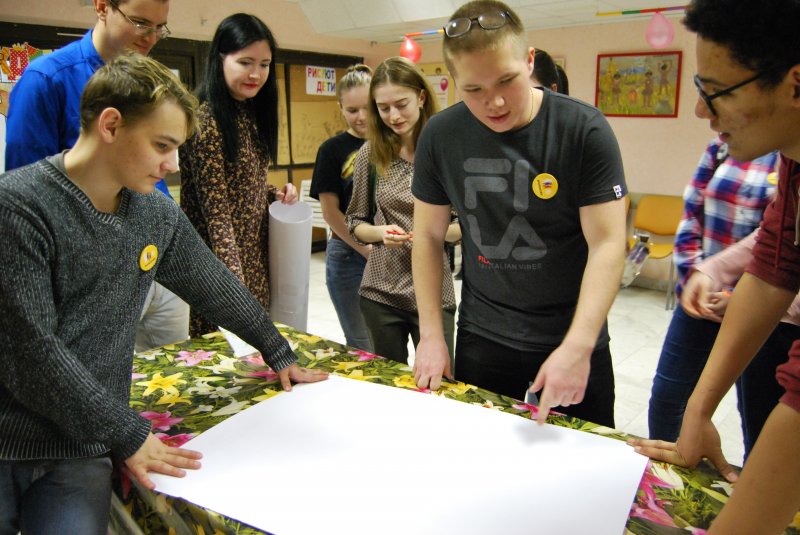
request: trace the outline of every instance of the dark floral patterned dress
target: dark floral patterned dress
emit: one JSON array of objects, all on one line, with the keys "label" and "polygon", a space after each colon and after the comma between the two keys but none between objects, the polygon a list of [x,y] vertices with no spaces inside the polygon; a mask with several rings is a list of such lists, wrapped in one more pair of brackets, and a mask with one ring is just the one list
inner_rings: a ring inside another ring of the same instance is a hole
[{"label": "dark floral patterned dress", "polygon": [[[276,188],[266,182],[270,156],[259,144],[255,119],[248,101],[237,103],[237,126],[240,138],[240,147],[237,162],[230,162],[225,159],[222,147],[222,137],[208,103],[203,103],[198,110],[198,132],[180,148],[181,189],[180,205],[202,238],[211,249],[248,288],[265,307],[269,308],[268,245],[268,206],[275,198]],[[193,338],[218,329],[192,310],[190,317],[190,333]]]}]

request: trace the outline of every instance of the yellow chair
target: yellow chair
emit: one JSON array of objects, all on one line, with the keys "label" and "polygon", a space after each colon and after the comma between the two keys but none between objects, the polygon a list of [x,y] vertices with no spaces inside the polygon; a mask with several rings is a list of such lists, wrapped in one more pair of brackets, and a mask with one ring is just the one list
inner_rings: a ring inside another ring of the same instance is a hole
[{"label": "yellow chair", "polygon": [[[683,199],[677,196],[657,195],[643,195],[640,199],[635,212],[633,224],[634,235],[648,234],[652,236],[672,236],[676,234],[684,206]],[[648,240],[649,258],[656,259],[671,257],[673,250],[673,240],[668,243],[653,243]],[[676,304],[675,285],[675,267],[672,258],[670,258],[669,278],[665,306],[666,310],[673,310]],[[637,238],[630,238],[631,248]]]}]

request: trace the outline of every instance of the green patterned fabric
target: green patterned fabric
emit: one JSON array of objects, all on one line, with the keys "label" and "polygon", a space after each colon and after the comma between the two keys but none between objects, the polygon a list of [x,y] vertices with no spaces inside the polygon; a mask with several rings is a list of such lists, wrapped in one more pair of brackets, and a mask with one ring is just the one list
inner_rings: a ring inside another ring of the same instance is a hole
[{"label": "green patterned fabric", "polygon": [[[154,432],[167,444],[179,446],[228,417],[282,392],[277,374],[267,367],[260,356],[236,358],[221,333],[212,333],[201,338],[139,354],[134,358],[131,405],[152,421]],[[731,487],[714,468],[707,464],[691,470],[664,463],[650,462],[641,482],[624,535],[701,535],[719,512],[731,492]],[[223,534],[249,535],[266,533],[179,499],[141,489],[123,475],[117,489],[125,509],[145,533],[218,535]],[[417,390],[410,367],[279,325],[279,330],[289,341],[302,366],[320,369],[346,377],[402,388]],[[439,391],[429,393],[529,418],[536,407],[463,383],[444,383]],[[622,440],[628,439],[628,434],[570,417],[553,414],[547,418],[549,423]],[[800,514],[785,534],[800,535]]]}]

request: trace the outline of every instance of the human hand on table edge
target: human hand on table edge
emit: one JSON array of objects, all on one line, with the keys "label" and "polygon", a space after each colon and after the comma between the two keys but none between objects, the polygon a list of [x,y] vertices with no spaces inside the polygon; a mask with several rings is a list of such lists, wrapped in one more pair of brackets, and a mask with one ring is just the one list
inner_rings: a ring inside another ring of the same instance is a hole
[{"label": "human hand on table edge", "polygon": [[183,477],[187,474],[184,469],[198,469],[202,466],[199,460],[203,457],[200,452],[181,448],[168,446],[162,442],[151,432],[140,448],[131,456],[125,459],[124,463],[133,478],[137,480],[141,485],[150,490],[155,489],[155,484],[148,476],[149,471],[177,477]]},{"label": "human hand on table edge", "polygon": [[536,420],[539,425],[544,424],[551,408],[560,406],[565,407],[582,402],[584,397],[590,370],[590,361],[591,351],[587,354],[581,351],[566,346],[563,344],[554,350],[541,366],[532,385],[529,390],[534,393],[542,390],[536,415]]},{"label": "human hand on table edge", "polygon": [[316,370],[303,368],[294,363],[282,369],[278,373],[283,390],[288,392],[292,390],[292,382],[299,383],[311,383],[321,381],[327,379],[329,374],[320,370]]},{"label": "human hand on table edge", "polygon": [[449,351],[443,337],[437,339],[421,339],[416,348],[413,370],[415,382],[418,388],[428,388],[431,390],[437,390],[441,385],[443,375],[452,381],[454,380],[450,366]]},{"label": "human hand on table edge", "polygon": [[690,468],[694,468],[703,458],[707,458],[728,482],[735,483],[739,477],[723,455],[719,434],[710,417],[693,416],[687,411],[685,415],[677,443],[652,439],[632,438],[627,440],[627,444],[633,446],[635,451],[652,459]]}]

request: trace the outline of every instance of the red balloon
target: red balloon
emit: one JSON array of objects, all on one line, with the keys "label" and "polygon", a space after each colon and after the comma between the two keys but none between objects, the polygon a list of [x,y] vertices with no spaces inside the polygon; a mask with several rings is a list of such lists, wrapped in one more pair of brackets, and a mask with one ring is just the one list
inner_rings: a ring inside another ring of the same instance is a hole
[{"label": "red balloon", "polygon": [[408,59],[414,63],[416,63],[420,60],[422,52],[420,47],[418,43],[409,37],[405,37],[405,38],[400,48],[400,55]]},{"label": "red balloon", "polygon": [[440,86],[442,91],[446,91],[448,86],[448,79],[445,77],[443,77],[440,82]]}]

